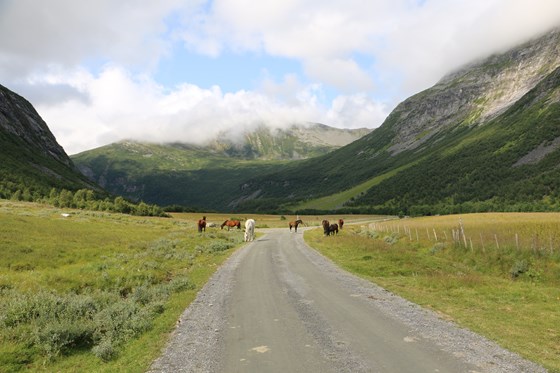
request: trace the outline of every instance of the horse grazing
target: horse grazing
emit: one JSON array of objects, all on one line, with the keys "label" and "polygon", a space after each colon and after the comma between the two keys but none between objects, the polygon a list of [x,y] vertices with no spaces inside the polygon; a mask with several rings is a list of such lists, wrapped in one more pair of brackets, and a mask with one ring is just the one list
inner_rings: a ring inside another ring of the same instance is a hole
[{"label": "horse grazing", "polygon": [[198,232],[200,232],[205,231],[206,227],[206,216],[203,216],[203,218],[199,220],[198,220],[197,224],[198,228]]},{"label": "horse grazing", "polygon": [[342,230],[343,229],[344,221],[342,218],[338,220],[338,224],[340,229]]},{"label": "horse grazing", "polygon": [[237,227],[237,229],[240,229],[241,225],[240,221],[236,220],[225,220],[221,225],[221,229],[223,229],[225,225],[226,227],[227,225],[228,231],[233,227]]},{"label": "horse grazing", "polygon": [[291,232],[292,228],[293,226],[295,230],[295,232],[297,232],[297,228],[299,224],[304,224],[302,220],[300,219],[298,219],[298,220],[290,222],[289,223],[289,228]]},{"label": "horse grazing", "polygon": [[327,236],[333,234],[331,235],[338,234],[339,229],[338,224],[334,223],[335,224],[330,224],[328,228],[328,232]]},{"label": "horse grazing", "polygon": [[324,220],[323,219],[322,224],[324,231],[324,235],[327,236],[329,235],[329,230],[330,222],[328,220]]},{"label": "horse grazing", "polygon": [[254,219],[248,219],[245,223],[245,229],[244,238],[245,242],[252,241],[254,240],[255,236],[255,226],[256,224]]}]

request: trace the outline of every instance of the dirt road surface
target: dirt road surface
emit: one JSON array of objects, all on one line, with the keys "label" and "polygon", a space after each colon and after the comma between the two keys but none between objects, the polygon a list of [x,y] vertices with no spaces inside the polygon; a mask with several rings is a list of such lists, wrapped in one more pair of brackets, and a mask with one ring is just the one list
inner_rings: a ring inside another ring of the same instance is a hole
[{"label": "dirt road surface", "polygon": [[296,233],[283,229],[269,229],[266,235],[238,250],[217,272],[182,316],[179,324],[162,356],[154,362],[150,372],[322,372],[546,372],[543,368],[525,360],[490,341],[440,318],[435,314],[405,300],[375,285],[344,272],[304,243],[302,229]]}]

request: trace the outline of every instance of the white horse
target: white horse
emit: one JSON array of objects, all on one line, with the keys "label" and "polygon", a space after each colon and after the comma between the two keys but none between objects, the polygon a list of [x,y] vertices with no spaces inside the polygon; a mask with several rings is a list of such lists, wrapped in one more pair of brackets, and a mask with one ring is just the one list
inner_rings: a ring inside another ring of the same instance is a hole
[{"label": "white horse", "polygon": [[254,219],[248,219],[245,223],[245,229],[244,238],[245,242],[252,241],[254,240],[255,236],[255,224],[256,224]]}]

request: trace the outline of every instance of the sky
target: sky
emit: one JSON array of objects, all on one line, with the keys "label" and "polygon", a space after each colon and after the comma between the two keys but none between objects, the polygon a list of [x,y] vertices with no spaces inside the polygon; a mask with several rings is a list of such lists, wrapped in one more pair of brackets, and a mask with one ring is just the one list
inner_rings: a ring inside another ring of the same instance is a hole
[{"label": "sky", "polygon": [[182,142],[201,143],[221,132],[233,137],[260,124],[282,128],[295,123],[321,123],[340,128],[377,128],[400,101],[433,85],[446,74],[470,62],[504,51],[560,25],[560,1],[556,0],[129,0],[0,0],[0,84],[30,100],[68,154],[74,154],[125,139],[158,142]]}]

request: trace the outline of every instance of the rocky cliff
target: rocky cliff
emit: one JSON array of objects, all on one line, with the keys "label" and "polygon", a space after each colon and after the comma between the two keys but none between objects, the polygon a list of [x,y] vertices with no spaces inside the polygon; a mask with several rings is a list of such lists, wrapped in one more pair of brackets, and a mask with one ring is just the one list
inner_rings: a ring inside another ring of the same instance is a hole
[{"label": "rocky cliff", "polygon": [[64,150],[58,143],[45,122],[40,116],[31,104],[27,100],[3,86],[0,84],[0,130],[13,135],[18,138],[24,141],[25,144],[46,156],[51,157],[68,166],[73,167],[72,162]]},{"label": "rocky cliff", "polygon": [[38,196],[46,196],[52,188],[74,190],[85,188],[99,190],[101,189],[91,182],[80,173],[64,150],[58,143],[45,122],[30,103],[19,95],[0,85],[0,198],[8,198],[17,191],[25,190]]},{"label": "rocky cliff", "polygon": [[394,155],[406,150],[415,149],[432,137],[451,126],[477,126],[485,123],[501,114],[537,85],[544,78],[560,65],[560,30],[554,30],[539,38],[528,42],[503,54],[498,54],[471,64],[446,76],[437,84],[431,88],[411,97],[399,105],[391,114],[389,122],[394,121],[393,129],[396,134],[388,151]]},{"label": "rocky cliff", "polygon": [[447,75],[432,87],[409,98],[398,105],[381,126],[362,138],[331,153],[247,182],[239,199],[245,198],[241,207],[252,211],[276,207],[331,209],[344,206],[382,213],[416,214],[484,211],[501,211],[560,210],[560,72],[560,28],[506,51],[469,64]]}]

